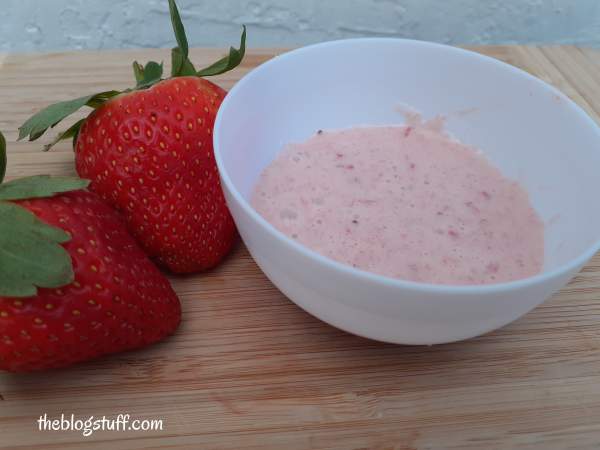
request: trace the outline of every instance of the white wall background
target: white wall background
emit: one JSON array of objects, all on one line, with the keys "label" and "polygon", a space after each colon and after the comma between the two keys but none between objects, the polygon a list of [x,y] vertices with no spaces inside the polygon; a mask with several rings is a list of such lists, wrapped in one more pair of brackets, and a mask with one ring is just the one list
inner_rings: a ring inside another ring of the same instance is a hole
[{"label": "white wall background", "polygon": [[[178,0],[192,46],[224,46],[237,42],[240,26],[243,22],[249,26],[249,44],[253,46],[291,46],[345,37],[368,36],[400,36],[456,44],[539,43],[566,43],[600,47],[600,0],[249,0]],[[174,44],[168,14],[167,0],[0,0],[0,51],[33,51],[143,47],[169,47]]]}]

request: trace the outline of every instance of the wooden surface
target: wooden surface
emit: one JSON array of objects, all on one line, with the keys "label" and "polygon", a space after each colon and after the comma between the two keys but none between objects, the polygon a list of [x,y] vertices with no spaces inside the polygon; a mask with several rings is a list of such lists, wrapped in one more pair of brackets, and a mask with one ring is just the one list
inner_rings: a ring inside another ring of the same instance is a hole
[{"label": "wooden surface", "polygon": [[[0,374],[0,447],[26,449],[100,449],[163,448],[218,449],[511,449],[600,449],[600,258],[596,257],[561,293],[517,322],[486,336],[460,343],[430,347],[392,346],[354,337],[322,323],[293,305],[266,280],[241,244],[220,268],[204,275],[172,279],[183,303],[184,321],[175,337],[145,350],[113,356],[61,371],[21,376]],[[51,102],[131,84],[130,63],[133,59],[168,58],[166,50],[0,56],[0,127],[13,142],[18,126],[35,110]],[[571,47],[537,48],[512,46],[475,49],[520,67],[559,87],[598,121],[600,110],[600,52]],[[86,439],[76,432],[38,432],[36,420],[41,415],[58,416],[62,413],[80,418],[129,414],[134,418],[165,419],[163,432],[98,432]],[[9,176],[20,176],[40,173],[71,174],[73,155],[66,143],[50,153],[40,153],[41,143],[10,143]],[[229,89],[239,77],[277,52],[252,50],[242,68],[217,79],[222,86]],[[194,50],[194,61],[208,62],[221,52],[216,50]]]}]

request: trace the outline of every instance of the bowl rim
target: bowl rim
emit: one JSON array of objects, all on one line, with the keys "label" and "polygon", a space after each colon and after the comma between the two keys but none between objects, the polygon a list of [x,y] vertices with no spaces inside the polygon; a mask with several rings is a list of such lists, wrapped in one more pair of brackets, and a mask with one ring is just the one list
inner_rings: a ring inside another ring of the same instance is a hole
[{"label": "bowl rim", "polygon": [[214,125],[213,142],[215,158],[222,182],[244,211],[248,215],[264,229],[280,241],[290,246],[304,256],[330,268],[356,278],[361,281],[382,284],[391,288],[400,288],[435,294],[443,293],[472,295],[476,294],[499,293],[523,289],[552,280],[575,270],[594,256],[600,249],[600,238],[579,255],[551,270],[521,279],[505,282],[474,285],[455,285],[426,283],[394,278],[356,268],[329,258],[290,238],[276,228],[259,214],[236,188],[227,172],[220,152],[224,118],[229,105],[237,92],[243,89],[260,73],[281,62],[299,55],[324,48],[356,43],[403,44],[440,49],[478,59],[484,63],[496,65],[499,69],[511,72],[516,76],[528,78],[538,87],[565,100],[569,108],[591,127],[595,130],[600,141],[600,127],[580,106],[555,87],[521,69],[492,57],[469,50],[448,45],[412,39],[381,37],[368,37],[327,41],[297,48],[278,55],[254,68],[237,82],[227,94],[218,111]]}]

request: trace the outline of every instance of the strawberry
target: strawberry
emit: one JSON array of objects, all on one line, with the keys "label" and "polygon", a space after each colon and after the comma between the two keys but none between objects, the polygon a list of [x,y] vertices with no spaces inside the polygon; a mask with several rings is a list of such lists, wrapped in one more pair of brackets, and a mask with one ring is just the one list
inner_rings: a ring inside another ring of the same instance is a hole
[{"label": "strawberry", "polygon": [[[152,263],[129,234],[122,219],[95,194],[81,189],[87,186],[87,181],[75,178],[37,176],[0,184],[0,369],[21,372],[60,367],[106,354],[142,347],[160,340],[174,332],[180,321],[181,311],[179,301],[168,281]],[[0,145],[0,174],[4,174],[4,146]]]},{"label": "strawberry", "polygon": [[20,138],[38,139],[46,130],[85,105],[94,109],[89,116],[75,124],[55,140],[73,138],[77,173],[91,180],[90,189],[123,214],[129,229],[149,256],[174,273],[189,273],[210,269],[219,263],[231,248],[237,235],[234,223],[225,201],[213,153],[212,130],[218,109],[225,96],[225,90],[200,77],[221,74],[237,66],[244,57],[246,33],[244,26],[239,50],[231,48],[228,56],[198,72],[188,57],[188,41],[174,0],[169,0],[172,20],[178,44],[172,51],[172,72],[170,78],[163,80],[163,65],[151,61],[144,66],[134,63],[137,87],[123,91],[108,91],[53,105],[35,115],[20,128]]},{"label": "strawberry", "polygon": [[122,212],[128,222],[129,228],[149,255],[174,272],[183,273],[206,269],[215,266],[231,247],[235,234],[234,223],[226,206],[213,154],[211,133],[217,109],[225,94],[223,90],[204,79],[193,77],[181,77],[163,81],[146,90],[115,98],[95,110],[81,127],[75,150],[77,171],[80,176],[92,180],[91,189]]}]

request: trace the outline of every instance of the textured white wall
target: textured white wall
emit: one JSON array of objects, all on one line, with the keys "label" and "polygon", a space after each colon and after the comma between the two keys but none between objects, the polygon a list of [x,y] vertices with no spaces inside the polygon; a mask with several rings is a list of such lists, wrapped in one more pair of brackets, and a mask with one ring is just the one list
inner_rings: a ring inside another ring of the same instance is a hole
[{"label": "textured white wall", "polygon": [[[277,46],[298,45],[344,37],[369,36],[399,36],[457,44],[517,43],[569,43],[600,47],[600,0],[250,0],[178,0],[192,45],[200,46],[228,45],[237,41],[241,23],[249,25],[249,43],[253,46]],[[87,48],[168,47],[174,45],[168,18],[167,0],[1,0],[0,17],[0,51],[38,51]]]}]

